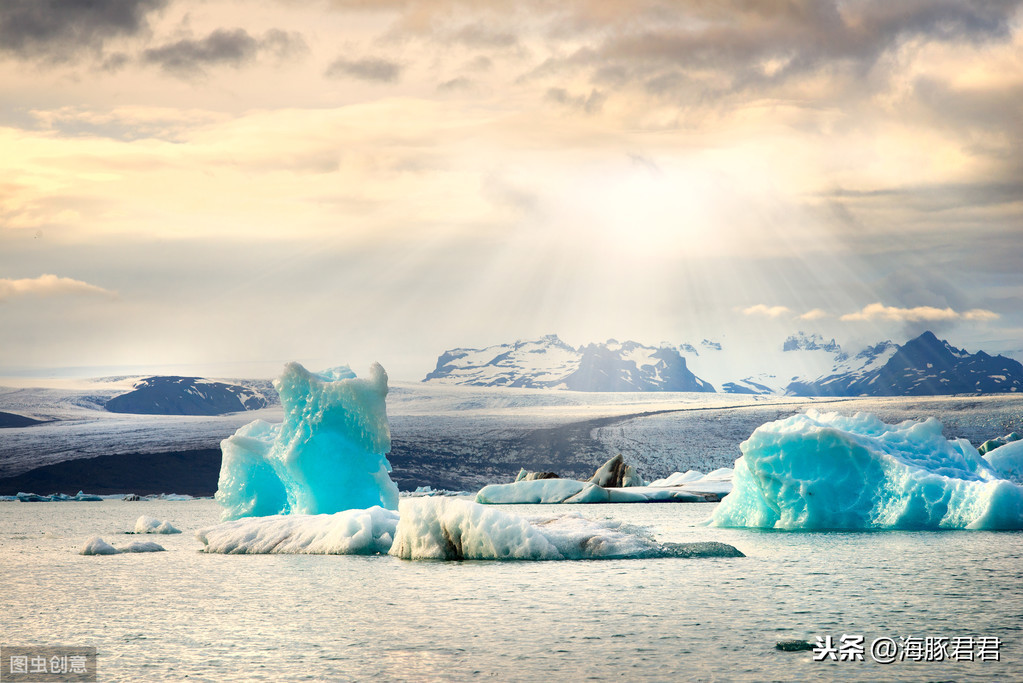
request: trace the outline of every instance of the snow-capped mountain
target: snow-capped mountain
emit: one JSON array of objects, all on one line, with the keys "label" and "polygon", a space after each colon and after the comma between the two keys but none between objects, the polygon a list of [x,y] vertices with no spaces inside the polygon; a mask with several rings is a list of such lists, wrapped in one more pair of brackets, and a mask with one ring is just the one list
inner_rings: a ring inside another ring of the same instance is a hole
[{"label": "snow-capped mountain", "polygon": [[745,339],[651,346],[631,341],[591,344],[575,349],[554,336],[479,349],[451,349],[440,356],[436,369],[423,381],[465,385],[568,389],[582,391],[716,391],[741,394],[787,394],[801,396],[846,396],[937,395],[1023,391],[1023,365],[1014,360],[980,351],[972,355],[927,332],[901,346],[890,341],[879,342],[850,357],[835,340],[798,331],[779,344]]},{"label": "snow-capped mountain", "polygon": [[243,384],[229,384],[195,377],[153,376],[137,381],[132,391],[113,397],[106,402],[105,407],[109,412],[158,415],[216,415],[264,408],[277,402],[277,395],[268,381],[248,381]]},{"label": "snow-capped mountain", "polygon": [[804,377],[817,377],[829,372],[849,358],[834,340],[826,341],[819,335],[799,332],[790,336],[781,343],[762,343],[757,340],[730,340],[719,342],[705,339],[697,345],[685,343],[679,347],[681,354],[685,356],[692,371],[726,393],[751,394],[769,394],[784,393],[791,381]]},{"label": "snow-capped mountain", "polygon": [[481,349],[453,349],[445,352],[438,358],[437,367],[422,381],[466,385],[569,389],[579,391],[681,391],[714,392],[714,387],[692,373],[678,350],[669,346],[653,347],[630,341],[620,342],[613,340],[600,344],[590,344],[576,349],[563,342],[555,335],[547,335],[538,340],[497,345]]},{"label": "snow-capped mountain", "polygon": [[973,354],[953,346],[928,331],[900,347],[890,342],[883,342],[862,352],[850,360],[849,365],[835,372],[811,381],[797,381],[789,385],[789,393],[800,395],[842,396],[943,395],[958,393],[993,393],[1023,391],[1023,364],[1003,356],[992,356],[982,351]]}]

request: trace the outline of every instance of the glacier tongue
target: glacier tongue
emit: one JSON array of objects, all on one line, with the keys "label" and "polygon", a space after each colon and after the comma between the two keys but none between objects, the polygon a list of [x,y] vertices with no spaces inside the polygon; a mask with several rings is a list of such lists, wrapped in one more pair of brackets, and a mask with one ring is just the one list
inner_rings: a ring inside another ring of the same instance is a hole
[{"label": "glacier tongue", "polygon": [[942,528],[1023,529],[1023,488],[1000,477],[966,440],[945,440],[937,419],[888,426],[873,415],[858,413],[852,417],[812,411],[760,426],[740,447],[743,454],[736,462],[732,491],[714,511],[712,518],[716,526],[791,529],[937,529]]},{"label": "glacier tongue", "polygon": [[397,510],[398,489],[389,476],[391,468],[385,456],[390,449],[390,434],[386,414],[387,375],[379,364],[374,364],[367,379],[359,379],[347,368],[337,368],[317,376],[296,363],[288,363],[281,377],[274,382],[284,410],[284,423],[275,426],[258,420],[245,426],[222,442],[223,460],[216,498],[223,508],[223,519],[284,513],[316,514],[376,506]]}]

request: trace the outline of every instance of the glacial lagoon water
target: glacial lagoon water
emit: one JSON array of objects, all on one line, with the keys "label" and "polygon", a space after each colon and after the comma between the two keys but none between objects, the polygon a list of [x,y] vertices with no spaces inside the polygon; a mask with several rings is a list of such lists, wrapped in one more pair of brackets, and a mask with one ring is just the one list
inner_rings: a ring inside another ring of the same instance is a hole
[{"label": "glacial lagoon water", "polygon": [[[211,555],[202,553],[193,531],[218,522],[220,508],[212,501],[0,503],[0,644],[97,646],[100,680],[415,680],[420,681],[663,680],[1019,680],[1023,675],[1023,532],[782,532],[702,527],[712,504],[675,504],[508,507],[517,514],[579,513],[597,518],[611,517],[649,528],[659,540],[677,542],[716,540],[736,545],[748,557],[560,562],[409,562],[386,556]],[[872,661],[868,646],[876,638],[970,637],[1000,638],[999,661]],[[810,652],[780,652],[777,641],[832,635],[836,643],[843,634],[862,635],[868,647],[864,661],[814,661]],[[96,534],[116,546],[143,539],[159,542],[168,552],[96,557],[77,554],[84,541]],[[172,523],[183,535],[124,536],[142,514]]]}]

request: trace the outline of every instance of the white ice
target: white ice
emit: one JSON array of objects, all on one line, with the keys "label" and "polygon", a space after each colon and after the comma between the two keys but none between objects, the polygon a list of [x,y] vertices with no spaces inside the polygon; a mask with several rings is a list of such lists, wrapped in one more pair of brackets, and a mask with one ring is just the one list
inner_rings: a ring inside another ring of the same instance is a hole
[{"label": "white ice", "polygon": [[535,517],[523,517],[458,498],[423,498],[402,500],[399,512],[376,507],[365,510],[351,510],[329,515],[284,515],[234,520],[200,531],[197,536],[209,553],[243,554],[248,553],[366,554],[387,553],[407,560],[553,560],[675,557],[736,557],[742,555],[734,547],[719,543],[661,544],[643,531],[615,521],[593,521],[576,514]]},{"label": "white ice", "polygon": [[206,546],[205,551],[210,553],[241,554],[365,554],[386,553],[391,545],[398,519],[398,512],[376,506],[368,509],[348,510],[332,514],[310,515],[293,514],[239,519],[198,531],[197,537]]},{"label": "white ice", "polygon": [[942,436],[942,424],[933,418],[890,426],[871,414],[859,413],[852,416],[811,411],[760,426],[739,448],[744,455],[736,461],[732,491],[713,512],[713,521],[717,526],[792,529],[928,529],[951,528],[988,529],[1023,529],[1023,488],[1002,478],[966,439],[948,440]]},{"label": "white ice", "polygon": [[316,376],[297,363],[289,363],[274,385],[280,396],[285,421],[277,425],[258,420],[250,423],[222,442],[223,461],[216,498],[223,507],[223,519],[291,513],[306,514],[330,514],[344,510],[377,506],[397,510],[398,490],[388,474],[391,468],[385,456],[390,449],[390,433],[386,415],[387,375],[379,364],[372,365],[368,379],[357,379],[349,369],[342,366]]},{"label": "white ice", "polygon": [[722,493],[718,490],[730,488],[730,482],[716,482],[714,486],[707,485],[704,489],[699,486],[634,486],[618,488],[603,488],[592,483],[566,479],[546,479],[542,480],[522,480],[507,484],[496,484],[485,486],[476,495],[476,502],[484,504],[551,504],[630,503],[674,501],[679,502],[701,502],[716,501]]},{"label": "white ice", "polygon": [[128,553],[155,552],[165,551],[165,548],[154,542],[134,542],[122,547],[115,547],[106,542],[100,536],[95,536],[87,541],[80,550],[80,554],[85,555],[110,555]]},{"label": "white ice", "polygon": [[178,534],[182,532],[167,521],[162,521],[146,515],[142,515],[136,521],[134,528],[133,533],[138,534]]}]

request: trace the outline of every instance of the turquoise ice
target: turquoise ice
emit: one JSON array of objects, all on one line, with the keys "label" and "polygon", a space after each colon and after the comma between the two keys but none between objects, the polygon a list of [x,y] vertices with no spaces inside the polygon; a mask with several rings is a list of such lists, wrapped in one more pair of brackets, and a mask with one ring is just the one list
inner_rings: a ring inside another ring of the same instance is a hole
[{"label": "turquoise ice", "polygon": [[1005,479],[965,439],[947,440],[942,435],[942,424],[933,418],[890,425],[867,413],[850,416],[812,411],[762,425],[739,447],[743,455],[736,461],[732,491],[716,508],[711,519],[716,526],[793,529],[1023,529],[1023,487]]},{"label": "turquoise ice", "polygon": [[396,511],[398,504],[398,489],[389,476],[391,468],[386,456],[390,449],[390,434],[386,414],[387,376],[380,364],[372,364],[368,377],[360,380],[347,366],[314,375],[297,363],[289,363],[275,383],[284,411],[284,422],[277,425],[258,420],[246,425],[221,443],[223,458],[216,498],[221,505],[224,520],[281,514],[330,514],[351,509],[364,509],[376,506]]}]

